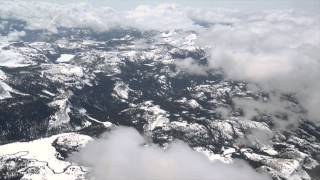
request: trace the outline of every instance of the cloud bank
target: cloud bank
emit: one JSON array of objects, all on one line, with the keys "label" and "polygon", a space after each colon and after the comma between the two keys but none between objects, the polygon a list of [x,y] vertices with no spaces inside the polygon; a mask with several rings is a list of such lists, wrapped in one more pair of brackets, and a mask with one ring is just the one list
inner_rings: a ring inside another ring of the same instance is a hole
[{"label": "cloud bank", "polygon": [[5,0],[1,2],[0,11],[0,18],[11,18],[26,21],[28,29],[37,30],[47,30],[50,32],[57,33],[59,27],[72,28],[88,28],[98,32],[107,31],[113,28],[135,28],[145,30],[156,30],[191,29],[196,27],[188,15],[187,9],[179,7],[174,4],[160,4],[155,6],[141,5],[134,7],[130,10],[124,11],[119,11],[107,6],[95,6],[94,4],[86,3],[61,3],[36,1],[14,0]]},{"label": "cloud bank", "polygon": [[[320,114],[318,110],[320,103],[319,93],[320,87],[320,55],[317,50],[320,49],[320,20],[319,16],[310,16],[301,14],[294,12],[270,12],[268,13],[257,13],[246,16],[237,16],[238,20],[231,25],[218,25],[211,28],[200,33],[199,44],[203,46],[211,46],[207,51],[210,56],[208,66],[201,70],[214,69],[222,69],[227,77],[234,80],[244,80],[248,82],[259,84],[262,89],[268,92],[279,92],[277,96],[272,96],[273,100],[269,101],[270,105],[276,107],[280,104],[279,93],[291,94],[297,98],[300,103],[307,111],[309,120],[320,123]],[[273,112],[272,108],[267,108]]]},{"label": "cloud bank", "polygon": [[57,32],[57,28],[61,27],[72,28],[89,28],[93,29],[97,31],[104,31],[108,30],[113,27],[118,26],[121,21],[121,17],[116,11],[109,7],[103,7],[97,8],[88,4],[82,3],[69,3],[61,4],[50,2],[44,2],[26,1],[18,0],[10,1],[4,0],[6,1],[1,2],[0,11],[0,17],[5,18],[13,18],[25,21],[27,23],[27,27],[34,30],[43,29],[53,33]]},{"label": "cloud bank", "polygon": [[140,135],[137,131],[132,128],[119,127],[104,135],[99,139],[90,143],[83,149],[79,152],[72,155],[71,159],[83,165],[91,168],[89,175],[98,180],[125,180],[129,179],[136,180],[193,180],[197,179],[206,180],[219,180],[223,179],[234,180],[269,180],[269,178],[256,172],[247,165],[242,162],[236,162],[228,165],[217,161],[211,162],[203,155],[194,151],[184,143],[180,142],[174,142],[165,150],[152,143],[147,143],[145,138]]}]

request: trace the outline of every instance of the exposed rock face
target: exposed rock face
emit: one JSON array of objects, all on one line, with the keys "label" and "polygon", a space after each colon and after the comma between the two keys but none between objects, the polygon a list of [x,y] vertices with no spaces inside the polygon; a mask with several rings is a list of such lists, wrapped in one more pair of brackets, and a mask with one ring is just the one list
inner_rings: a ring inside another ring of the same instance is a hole
[{"label": "exposed rock face", "polygon": [[71,135],[60,136],[55,140],[54,141],[52,145],[60,154],[60,157],[67,158],[69,154],[73,152],[78,151],[91,140],[93,140],[89,137],[85,136],[79,136],[71,134]]}]

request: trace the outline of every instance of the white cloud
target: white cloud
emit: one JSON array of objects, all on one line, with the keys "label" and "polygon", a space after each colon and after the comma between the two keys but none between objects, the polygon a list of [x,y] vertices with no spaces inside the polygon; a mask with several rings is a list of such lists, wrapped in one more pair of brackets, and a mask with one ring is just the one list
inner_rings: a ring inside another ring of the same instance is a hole
[{"label": "white cloud", "polygon": [[33,1],[15,0],[13,1],[5,0],[1,2],[0,11],[0,17],[7,18],[15,18],[23,20],[27,22],[27,27],[30,29],[45,29],[56,34],[58,27],[77,28],[88,28],[97,31],[106,31],[112,28],[119,27],[133,27],[145,30],[165,30],[194,28],[195,26],[184,8],[180,8],[173,4],[162,4],[154,6],[141,5],[131,10],[123,12],[118,11],[106,6],[97,6],[87,3],[63,3],[45,2]]},{"label": "white cloud", "polygon": [[174,61],[175,66],[176,65],[178,69],[191,74],[202,75],[208,75],[206,71],[210,69],[207,66],[201,65],[195,62],[196,61],[190,58],[185,58],[187,59],[183,59]]},{"label": "white cloud", "polygon": [[287,101],[282,99],[278,94],[271,94],[267,101],[259,101],[251,99],[237,98],[233,98],[233,101],[236,107],[243,109],[244,117],[242,117],[246,120],[251,119],[257,116],[262,115],[272,115],[275,120],[274,123],[276,130],[284,130],[290,128],[297,128],[302,118],[303,114],[302,115],[303,110],[298,106],[292,102]]},{"label": "white cloud", "polygon": [[0,11],[0,16],[3,18],[15,18],[20,19],[26,21],[29,29],[45,29],[51,32],[57,32],[57,27],[78,28],[91,28],[97,31],[104,31],[108,30],[113,27],[118,26],[121,21],[121,17],[116,11],[111,8],[107,7],[101,7],[97,8],[89,4],[81,3],[69,3],[61,4],[49,2],[45,2],[27,1],[19,0],[9,1],[5,0],[1,2]]},{"label": "white cloud", "polygon": [[269,178],[256,172],[243,162],[236,162],[233,164],[224,164],[218,161],[211,162],[202,154],[194,151],[189,147],[181,142],[172,143],[168,149],[163,149],[154,144],[146,143],[145,138],[140,135],[135,129],[120,127],[106,134],[101,138],[88,144],[84,149],[77,153],[73,154],[71,159],[91,168],[90,175],[99,180],[106,180],[110,179],[125,180],[129,179],[134,180],[193,180],[197,179],[206,180],[219,180],[223,179],[234,180],[268,180]]},{"label": "white cloud", "polygon": [[260,84],[265,90],[270,91],[274,90],[285,93],[291,93],[295,94],[302,105],[308,110],[310,119],[320,123],[320,116],[319,112],[315,107],[320,107],[320,99],[318,98],[320,71],[320,55],[317,53],[320,48],[320,32],[319,27],[320,17],[303,15],[293,12],[270,12],[268,13],[262,13],[250,14],[250,16],[244,16],[238,21],[231,26],[223,25],[216,26],[211,28],[207,31],[203,31],[200,35],[199,44],[212,47],[208,52],[210,54],[209,63],[209,68],[215,69],[222,68],[227,76],[232,79],[243,80]]}]

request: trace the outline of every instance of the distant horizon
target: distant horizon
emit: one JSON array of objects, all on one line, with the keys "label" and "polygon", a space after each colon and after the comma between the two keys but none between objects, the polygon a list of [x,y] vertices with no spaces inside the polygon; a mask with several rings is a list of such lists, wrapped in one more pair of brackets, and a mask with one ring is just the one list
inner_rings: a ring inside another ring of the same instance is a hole
[{"label": "distant horizon", "polygon": [[200,0],[196,1],[190,0],[170,0],[172,1],[164,0],[133,0],[127,1],[105,0],[52,0],[32,0],[35,1],[45,1],[61,3],[77,3],[81,2],[88,3],[96,5],[102,5],[111,7],[118,10],[125,10],[132,9],[140,5],[155,5],[165,3],[171,3],[179,5],[188,7],[203,8],[225,8],[237,10],[244,10],[250,12],[268,10],[293,10],[300,11],[308,13],[313,13],[320,14],[320,0],[278,0],[280,1],[273,0],[269,1],[257,0]]}]

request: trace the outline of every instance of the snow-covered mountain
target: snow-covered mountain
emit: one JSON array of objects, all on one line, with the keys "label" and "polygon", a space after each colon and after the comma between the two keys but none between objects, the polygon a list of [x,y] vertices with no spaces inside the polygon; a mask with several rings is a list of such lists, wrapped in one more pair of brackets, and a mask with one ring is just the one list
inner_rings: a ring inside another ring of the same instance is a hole
[{"label": "snow-covered mountain", "polygon": [[[96,32],[86,28],[59,28],[57,33],[49,33],[44,30],[34,30],[26,28],[27,24],[23,21],[9,18],[0,18],[0,37],[8,37],[23,30],[24,34],[17,40],[3,40],[0,46],[0,134],[0,179],[85,179],[91,167],[83,167],[66,158],[72,152],[77,151],[95,138],[119,125],[133,127],[143,134],[151,138],[153,142],[163,147],[177,139],[184,141],[196,151],[204,154],[211,160],[219,160],[229,164],[235,159],[245,160],[260,173],[265,173],[277,180],[318,180],[320,176],[320,128],[313,121],[309,121],[304,109],[293,94],[279,94],[282,103],[286,104],[286,108],[271,112],[260,112],[252,118],[246,115],[245,106],[238,106],[238,101],[249,101],[272,106],[272,92],[259,86],[254,91],[248,82],[228,78],[221,69],[207,69],[201,73],[191,73],[187,63],[195,64],[195,68],[205,66],[209,63],[206,48],[197,44],[198,32],[187,30],[153,31],[130,28],[116,28],[102,32]],[[289,124],[286,128],[279,128],[277,121],[289,122],[291,118],[298,118],[300,123],[296,125]],[[213,25],[204,23],[199,25],[204,27]],[[230,24],[219,24],[219,26],[230,26]]]}]

